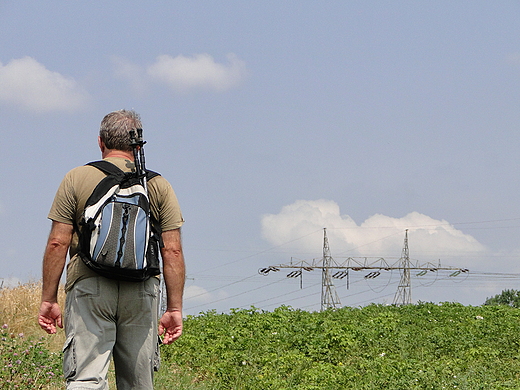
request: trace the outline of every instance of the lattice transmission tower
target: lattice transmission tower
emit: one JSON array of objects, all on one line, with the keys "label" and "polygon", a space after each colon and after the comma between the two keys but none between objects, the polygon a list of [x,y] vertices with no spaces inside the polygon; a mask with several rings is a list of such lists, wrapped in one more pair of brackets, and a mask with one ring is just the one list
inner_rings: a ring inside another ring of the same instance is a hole
[{"label": "lattice transmission tower", "polygon": [[412,303],[411,294],[411,284],[410,271],[411,267],[410,263],[408,243],[408,229],[405,229],[405,235],[404,244],[400,260],[400,265],[399,269],[401,274],[399,285],[396,293],[394,297],[393,304],[398,305],[404,305]]},{"label": "lattice transmission tower", "polygon": [[331,255],[327,236],[326,232],[326,228],[324,228],[323,260],[322,277],[321,310],[329,308],[337,308],[341,307],[340,299],[337,293],[332,279],[331,272],[331,268],[333,264],[333,260]]}]

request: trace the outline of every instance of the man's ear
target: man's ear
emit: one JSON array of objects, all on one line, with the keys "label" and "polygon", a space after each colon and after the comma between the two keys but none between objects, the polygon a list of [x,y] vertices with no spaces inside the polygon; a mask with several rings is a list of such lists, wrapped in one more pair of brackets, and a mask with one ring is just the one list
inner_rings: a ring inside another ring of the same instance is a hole
[{"label": "man's ear", "polygon": [[101,151],[102,154],[105,151],[106,147],[100,136],[98,136],[98,144]]}]

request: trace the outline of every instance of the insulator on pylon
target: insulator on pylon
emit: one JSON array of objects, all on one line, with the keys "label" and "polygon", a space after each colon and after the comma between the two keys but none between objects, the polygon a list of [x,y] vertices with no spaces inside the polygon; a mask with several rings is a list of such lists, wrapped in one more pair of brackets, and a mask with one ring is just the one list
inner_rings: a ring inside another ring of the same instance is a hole
[{"label": "insulator on pylon", "polygon": [[257,271],[262,275],[267,276],[270,271],[270,268],[266,267],[268,268],[262,268]]},{"label": "insulator on pylon", "polygon": [[262,275],[267,276],[271,271],[276,272],[280,271],[279,270],[278,268],[271,266],[263,268],[260,268],[258,272]]},{"label": "insulator on pylon", "polygon": [[298,271],[293,271],[289,273],[286,277],[291,278],[299,277],[302,273],[302,271],[300,270]]},{"label": "insulator on pylon", "polygon": [[348,273],[346,272],[348,271],[339,271],[335,273],[331,276],[334,278],[337,279],[342,279],[346,277]]}]

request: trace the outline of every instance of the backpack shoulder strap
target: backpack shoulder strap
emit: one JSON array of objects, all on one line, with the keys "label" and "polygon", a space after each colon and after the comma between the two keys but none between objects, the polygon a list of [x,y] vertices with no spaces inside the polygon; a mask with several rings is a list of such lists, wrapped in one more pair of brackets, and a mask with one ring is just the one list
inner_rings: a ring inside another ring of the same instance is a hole
[{"label": "backpack shoulder strap", "polygon": [[87,207],[95,204],[106,195],[107,191],[108,191],[115,186],[119,186],[125,181],[127,177],[125,173],[120,169],[116,166],[110,162],[101,160],[102,161],[96,161],[86,164],[94,167],[98,169],[107,175],[98,183],[89,197],[85,203],[85,207]]},{"label": "backpack shoulder strap", "polygon": [[146,172],[146,176],[147,180],[151,180],[153,178],[157,176],[160,176],[160,174],[154,171],[148,170]]},{"label": "backpack shoulder strap", "polygon": [[[120,176],[124,176],[127,174],[115,165],[105,160],[96,161],[90,162],[86,164],[97,168],[103,172],[108,175]],[[147,169],[146,177],[148,181],[155,177],[160,175],[160,173],[153,171]]]},{"label": "backpack shoulder strap", "polygon": [[124,177],[125,173],[119,168],[115,165],[107,161],[103,160],[98,160],[100,161],[95,161],[87,163],[86,165],[89,165],[95,167],[103,172],[108,175],[112,175],[118,177]]}]

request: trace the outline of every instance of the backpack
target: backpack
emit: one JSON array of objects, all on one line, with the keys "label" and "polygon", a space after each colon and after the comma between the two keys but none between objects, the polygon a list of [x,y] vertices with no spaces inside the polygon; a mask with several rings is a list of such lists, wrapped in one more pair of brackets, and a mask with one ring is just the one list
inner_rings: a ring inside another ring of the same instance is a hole
[{"label": "backpack", "polygon": [[131,172],[124,172],[113,164],[107,161],[95,161],[87,164],[104,172],[107,176],[99,182],[86,202],[79,230],[79,245],[81,258],[88,267],[103,276],[113,279],[127,281],[143,281],[152,276],[160,274],[159,259],[159,249],[162,245],[160,229],[157,222],[150,216],[150,205],[147,190],[146,181],[158,175],[156,172],[145,170],[145,180],[135,173]]}]

